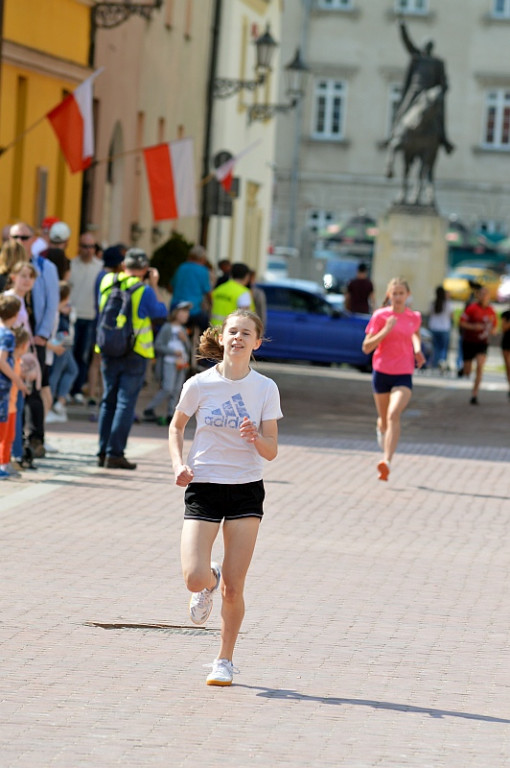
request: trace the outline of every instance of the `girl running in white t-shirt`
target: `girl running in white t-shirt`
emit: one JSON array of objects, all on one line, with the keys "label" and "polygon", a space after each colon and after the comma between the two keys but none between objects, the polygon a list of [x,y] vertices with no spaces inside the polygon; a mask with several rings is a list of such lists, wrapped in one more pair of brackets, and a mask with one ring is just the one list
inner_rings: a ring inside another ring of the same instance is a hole
[{"label": "girl running in white t-shirt", "polygon": [[400,419],[411,398],[412,392],[412,376],[415,366],[421,367],[426,361],[421,349],[420,333],[421,316],[419,312],[411,310],[405,305],[411,293],[407,282],[401,278],[393,278],[388,285],[386,297],[389,305],[382,307],[374,312],[366,328],[366,335],[362,345],[363,351],[367,354],[374,352],[372,364],[373,368],[372,382],[374,399],[378,415],[377,424],[378,443],[384,454],[377,466],[380,480],[387,481],[390,471],[390,463],[396,449],[400,435]]},{"label": "girl running in white t-shirt", "polygon": [[[204,624],[211,612],[214,593],[221,584],[222,603],[221,643],[218,655],[207,678],[207,685],[231,685],[235,669],[232,662],[234,648],[244,615],[243,589],[263,513],[264,487],[262,479],[263,460],[273,460],[277,454],[277,420],[282,417],[278,388],[273,381],[250,368],[251,353],[261,346],[264,326],[258,316],[247,310],[237,310],[228,316],[221,327],[207,329],[200,339],[199,354],[205,358],[220,361],[216,366],[194,376],[185,383],[169,429],[169,444],[176,484],[185,488],[185,512],[181,543],[181,561],[186,586],[192,593],[189,607],[191,620],[196,624]],[[196,431],[187,461],[183,462],[184,429],[193,414],[196,418]],[[222,566],[211,561],[212,548],[223,520],[224,557]]]}]

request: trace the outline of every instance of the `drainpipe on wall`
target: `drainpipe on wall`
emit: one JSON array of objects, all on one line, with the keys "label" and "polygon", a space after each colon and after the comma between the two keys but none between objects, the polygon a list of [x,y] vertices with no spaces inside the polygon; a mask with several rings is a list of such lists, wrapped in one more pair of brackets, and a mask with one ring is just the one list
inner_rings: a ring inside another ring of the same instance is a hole
[{"label": "drainpipe on wall", "polygon": [[[295,247],[296,243],[295,233],[296,227],[299,190],[299,165],[300,147],[302,136],[303,108],[303,98],[297,104],[295,116],[293,149],[291,162],[290,177],[289,204],[289,226],[287,242],[288,247]],[[303,0],[303,15],[300,36],[300,49],[306,61],[306,54],[308,47],[308,38],[311,7],[311,0]]]},{"label": "drainpipe on wall", "polygon": [[[212,29],[209,71],[209,77],[207,85],[206,102],[206,115],[204,139],[203,151],[202,178],[204,178],[210,173],[210,159],[212,128],[212,122],[214,103],[214,83],[216,76],[219,45],[219,41],[222,7],[222,0],[216,0],[214,12],[214,17]],[[201,212],[200,243],[206,247],[207,242],[209,218],[207,214],[207,185],[203,185],[201,189]]]}]

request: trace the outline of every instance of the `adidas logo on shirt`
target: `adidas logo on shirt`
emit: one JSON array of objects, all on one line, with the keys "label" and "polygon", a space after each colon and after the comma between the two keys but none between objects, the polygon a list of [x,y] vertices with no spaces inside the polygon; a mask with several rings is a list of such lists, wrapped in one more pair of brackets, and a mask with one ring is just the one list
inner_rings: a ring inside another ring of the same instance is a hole
[{"label": "adidas logo on shirt", "polygon": [[213,409],[210,416],[205,416],[205,424],[209,426],[224,428],[238,429],[244,417],[250,418],[249,414],[240,394],[235,394],[231,399],[224,402],[220,408]]}]

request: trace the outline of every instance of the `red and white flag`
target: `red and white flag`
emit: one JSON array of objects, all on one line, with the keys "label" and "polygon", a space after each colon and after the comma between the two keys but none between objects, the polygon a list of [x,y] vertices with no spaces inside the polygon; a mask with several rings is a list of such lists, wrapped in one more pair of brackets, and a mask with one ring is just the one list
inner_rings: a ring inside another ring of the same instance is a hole
[{"label": "red and white flag", "polygon": [[230,192],[232,186],[234,167],[240,158],[247,154],[259,144],[261,143],[261,139],[260,139],[253,143],[236,155],[215,169],[214,175],[226,192]]},{"label": "red and white flag", "polygon": [[152,205],[154,222],[169,219],[177,219],[187,216],[195,216],[197,212],[196,185],[194,163],[193,139],[188,138],[147,148],[143,150]]},{"label": "red and white flag", "polygon": [[59,104],[46,115],[50,122],[58,138],[61,149],[70,168],[73,173],[84,170],[90,166],[94,153],[93,98],[93,81],[104,68],[100,68],[81,84]]}]

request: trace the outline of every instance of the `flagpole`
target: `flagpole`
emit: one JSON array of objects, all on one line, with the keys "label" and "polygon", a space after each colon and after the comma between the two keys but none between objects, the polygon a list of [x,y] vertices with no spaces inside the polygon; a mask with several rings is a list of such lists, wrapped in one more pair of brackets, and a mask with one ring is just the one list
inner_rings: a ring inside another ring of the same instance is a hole
[{"label": "flagpole", "polygon": [[0,156],[4,154],[8,150],[20,141],[25,135],[31,131],[38,125],[46,119],[46,115],[44,115],[35,122],[16,137],[9,143],[4,147],[0,147]]}]

